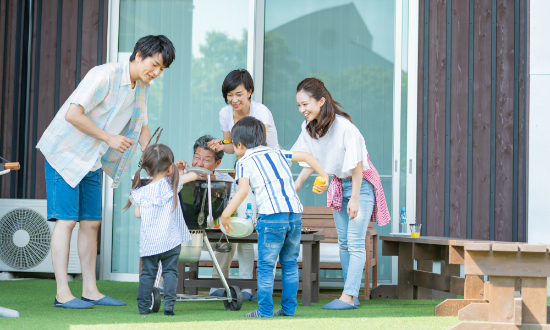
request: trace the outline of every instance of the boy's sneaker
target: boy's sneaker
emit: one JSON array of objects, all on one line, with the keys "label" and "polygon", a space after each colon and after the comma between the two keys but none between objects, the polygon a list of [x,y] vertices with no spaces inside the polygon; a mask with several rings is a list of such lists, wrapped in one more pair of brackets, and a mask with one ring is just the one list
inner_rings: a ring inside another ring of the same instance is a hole
[{"label": "boy's sneaker", "polygon": [[172,311],[164,311],[164,315],[171,316],[175,316],[176,314]]}]

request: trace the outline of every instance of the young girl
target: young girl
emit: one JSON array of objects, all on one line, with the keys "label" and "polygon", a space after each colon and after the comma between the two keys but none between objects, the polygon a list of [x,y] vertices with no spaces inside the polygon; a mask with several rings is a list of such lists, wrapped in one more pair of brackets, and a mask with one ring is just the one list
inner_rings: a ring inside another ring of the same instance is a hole
[{"label": "young girl", "polygon": [[140,254],[142,267],[137,298],[139,314],[151,314],[151,294],[158,269],[159,260],[162,264],[162,275],[164,279],[164,315],[175,315],[173,311],[176,294],[178,267],[178,261],[182,242],[191,240],[191,236],[184,220],[182,211],[177,194],[181,189],[184,183],[196,180],[198,176],[194,173],[183,173],[183,164],[181,160],[174,164],[174,155],[168,146],[161,144],[155,144],[146,149],[143,155],[142,167],[153,180],[141,188],[140,169],[137,170],[134,176],[130,197],[124,209],[129,208],[132,203],[136,205],[134,213],[137,218],[141,218],[140,237]]}]

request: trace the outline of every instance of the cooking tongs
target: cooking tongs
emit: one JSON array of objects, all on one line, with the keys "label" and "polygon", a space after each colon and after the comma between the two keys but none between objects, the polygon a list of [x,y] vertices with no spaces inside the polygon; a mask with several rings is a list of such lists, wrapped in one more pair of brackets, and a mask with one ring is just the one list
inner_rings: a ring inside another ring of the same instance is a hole
[{"label": "cooking tongs", "polygon": [[[150,143],[157,133],[158,131],[158,135],[156,138],[155,144],[157,144],[162,133],[163,130],[164,129],[159,126],[155,131],[151,137],[145,148],[146,149],[149,147]],[[141,166],[143,158],[143,154],[142,153],[140,160],[138,164],[138,168],[141,168]],[[160,133],[159,131],[160,128]]]}]

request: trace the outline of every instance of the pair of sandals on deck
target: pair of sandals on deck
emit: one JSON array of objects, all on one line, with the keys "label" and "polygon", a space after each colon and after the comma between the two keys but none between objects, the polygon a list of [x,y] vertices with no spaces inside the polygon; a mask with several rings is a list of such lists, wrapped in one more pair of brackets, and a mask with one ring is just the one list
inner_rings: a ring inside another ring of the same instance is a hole
[{"label": "pair of sandals on deck", "polygon": [[60,307],[70,309],[87,309],[92,308],[96,305],[109,306],[125,306],[127,303],[112,298],[108,296],[104,296],[103,298],[97,300],[93,300],[82,297],[81,299],[75,298],[71,300],[64,303],[60,303],[56,298],[54,302],[54,307]]}]

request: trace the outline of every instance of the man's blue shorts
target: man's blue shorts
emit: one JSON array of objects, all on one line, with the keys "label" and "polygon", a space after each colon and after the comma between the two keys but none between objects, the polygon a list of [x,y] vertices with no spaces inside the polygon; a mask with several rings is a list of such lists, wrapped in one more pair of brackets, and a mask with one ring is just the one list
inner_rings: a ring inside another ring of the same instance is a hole
[{"label": "man's blue shorts", "polygon": [[102,220],[101,206],[102,188],[102,170],[100,169],[92,172],[88,172],[79,184],[73,189],[52,166],[45,160],[45,167],[46,188],[47,196],[47,215],[48,221],[65,220],[79,221],[82,220]]}]

